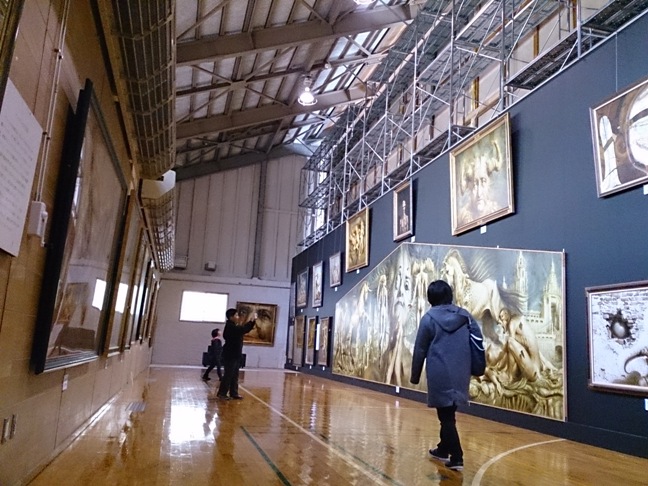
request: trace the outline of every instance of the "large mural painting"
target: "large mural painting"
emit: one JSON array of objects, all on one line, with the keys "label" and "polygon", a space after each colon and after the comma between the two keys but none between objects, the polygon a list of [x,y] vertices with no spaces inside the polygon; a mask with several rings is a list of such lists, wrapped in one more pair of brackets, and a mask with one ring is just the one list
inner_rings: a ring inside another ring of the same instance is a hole
[{"label": "large mural painting", "polygon": [[453,287],[456,304],[468,309],[480,323],[486,341],[487,369],[483,377],[472,379],[470,387],[471,400],[482,404],[559,420],[565,419],[564,349],[564,253],[553,252],[404,243],[371,271],[367,276],[336,304],[334,338],[333,373],[424,391],[427,384],[413,385],[409,382],[412,352],[419,321],[428,308],[427,287],[433,280],[444,279]]}]

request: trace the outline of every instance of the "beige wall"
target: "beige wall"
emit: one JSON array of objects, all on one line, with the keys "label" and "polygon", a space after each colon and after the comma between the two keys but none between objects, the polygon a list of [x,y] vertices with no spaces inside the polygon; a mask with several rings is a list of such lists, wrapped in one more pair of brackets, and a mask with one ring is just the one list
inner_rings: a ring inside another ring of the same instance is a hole
[{"label": "beige wall", "polygon": [[[16,432],[13,438],[0,445],[0,482],[3,486],[23,484],[48,462],[81,426],[136,375],[146,368],[150,360],[149,343],[137,344],[127,351],[109,358],[105,357],[77,366],[36,375],[30,371],[30,356],[46,252],[38,238],[24,235],[18,257],[13,257],[0,250],[0,427],[4,418],[16,417]],[[67,22],[61,20],[62,0],[25,1],[10,73],[10,78],[44,130],[49,126],[51,139],[47,158],[36,167],[36,181],[42,170],[44,181],[42,197],[51,215],[65,122],[68,106],[75,106],[78,93],[87,77],[92,80],[127,177],[131,172],[126,151],[89,4],[85,1],[73,1]],[[57,62],[61,64],[52,122],[48,125],[48,111],[57,80],[55,76]],[[57,61],[55,50],[60,32],[65,35],[61,61]],[[67,391],[61,390],[65,374],[68,381]],[[36,183],[31,198],[37,198]]]}]

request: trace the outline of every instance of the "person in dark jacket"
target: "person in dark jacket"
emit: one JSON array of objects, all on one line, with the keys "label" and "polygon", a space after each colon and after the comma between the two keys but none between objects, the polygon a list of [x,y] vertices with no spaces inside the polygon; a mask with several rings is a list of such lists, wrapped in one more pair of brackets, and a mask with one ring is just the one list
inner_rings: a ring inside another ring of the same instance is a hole
[{"label": "person in dark jacket", "polygon": [[431,307],[421,319],[414,346],[410,382],[418,385],[425,361],[427,381],[427,405],[437,409],[437,415],[440,422],[440,441],[435,449],[430,449],[429,454],[432,458],[443,461],[446,467],[459,471],[463,469],[463,453],[456,425],[455,413],[457,406],[468,403],[468,390],[471,376],[470,369],[471,357],[469,339],[469,332],[482,337],[481,331],[473,317],[468,311],[453,304],[453,296],[452,289],[448,283],[442,280],[437,280],[429,284],[427,291],[427,298]]},{"label": "person in dark jacket", "polygon": [[223,334],[225,341],[222,353],[222,359],[224,367],[224,375],[222,379],[216,396],[223,399],[242,399],[238,391],[238,384],[239,370],[241,365],[243,342],[244,335],[252,330],[256,324],[256,312],[254,319],[244,324],[240,323],[241,317],[235,308],[226,310],[226,322]]},{"label": "person in dark jacket", "polygon": [[202,379],[206,381],[210,380],[209,373],[215,368],[220,381],[222,379],[221,362],[221,358],[223,346],[223,340],[220,334],[220,330],[217,328],[212,330],[211,334],[212,338],[209,348],[210,365],[203,374]]}]

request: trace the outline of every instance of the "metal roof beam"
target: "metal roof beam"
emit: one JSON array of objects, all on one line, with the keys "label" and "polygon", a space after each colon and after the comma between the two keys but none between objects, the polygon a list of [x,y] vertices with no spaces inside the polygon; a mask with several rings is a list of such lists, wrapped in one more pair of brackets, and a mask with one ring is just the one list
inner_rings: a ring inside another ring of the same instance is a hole
[{"label": "metal roof beam", "polygon": [[366,99],[366,94],[362,86],[356,86],[345,90],[335,91],[317,95],[317,104],[312,106],[303,106],[296,103],[292,106],[276,104],[241,111],[227,115],[223,115],[181,123],[176,126],[176,136],[178,140],[215,134],[224,131],[238,130],[249,126],[267,123],[288,117],[292,117],[317,111],[324,111],[337,106],[358,102]]},{"label": "metal roof beam", "polygon": [[270,160],[292,155],[297,155],[307,157],[312,153],[313,150],[301,144],[292,144],[279,146],[267,153],[254,152],[219,160],[215,159],[211,161],[195,164],[185,167],[175,168],[176,176],[176,182],[184,180],[203,176],[222,171],[235,169],[246,166],[260,163],[266,160]]},{"label": "metal roof beam", "polygon": [[[205,92],[215,91],[223,89],[242,89],[250,84],[258,82],[263,82],[275,79],[279,79],[296,74],[303,74],[306,70],[301,67],[283,71],[270,73],[239,80],[235,80],[190,88],[177,90],[176,97],[181,97],[195,94]],[[310,70],[318,70],[365,63],[370,64],[378,63],[386,56],[385,52],[368,56],[366,55],[360,55],[321,63],[317,63],[311,66]]]},{"label": "metal roof beam", "polygon": [[311,21],[223,36],[179,43],[177,47],[177,57],[176,61],[178,66],[196,64],[208,61],[214,61],[256,53],[268,50],[277,50],[302,44],[334,40],[344,36],[351,36],[366,32],[376,31],[412,21],[418,12],[418,5],[403,5],[349,13],[333,25],[317,21]]}]

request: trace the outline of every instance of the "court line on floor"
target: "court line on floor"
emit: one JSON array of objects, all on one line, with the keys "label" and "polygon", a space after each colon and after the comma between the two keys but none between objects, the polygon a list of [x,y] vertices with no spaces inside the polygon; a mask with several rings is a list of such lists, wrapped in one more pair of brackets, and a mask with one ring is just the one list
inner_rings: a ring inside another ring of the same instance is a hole
[{"label": "court line on floor", "polygon": [[272,411],[297,428],[324,447],[326,448],[366,477],[370,477],[377,483],[384,485],[394,484],[394,481],[386,482],[385,477],[369,469],[362,467],[358,464],[347,454],[340,451],[335,447],[325,441],[307,429],[306,429],[279,410],[272,406],[243,386],[239,386],[252,397],[264,405]]},{"label": "court line on floor", "polygon": [[543,441],[524,445],[501,453],[493,457],[488,461],[481,466],[477,473],[474,477],[472,482],[472,486],[476,486],[480,485],[483,477],[489,467],[504,457],[511,454],[524,449],[542,445],[565,441],[567,439],[552,439],[554,440]]},{"label": "court line on floor", "polygon": [[252,443],[257,450],[282,482],[286,486],[291,486],[291,484],[275,463],[272,461],[262,448],[245,427],[241,427],[244,433]]}]

